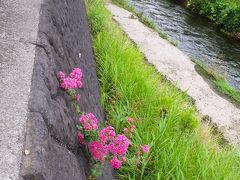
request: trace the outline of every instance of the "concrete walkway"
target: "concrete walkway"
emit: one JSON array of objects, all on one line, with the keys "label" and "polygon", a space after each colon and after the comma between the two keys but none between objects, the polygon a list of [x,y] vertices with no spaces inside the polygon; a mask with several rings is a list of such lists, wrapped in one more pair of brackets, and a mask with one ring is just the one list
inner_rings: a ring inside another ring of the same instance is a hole
[{"label": "concrete walkway", "polygon": [[108,3],[107,5],[108,9],[112,12],[114,20],[118,22],[127,35],[136,43],[139,48],[144,54],[149,62],[154,65],[159,72],[164,75],[172,82],[177,83],[177,87],[184,91],[195,100],[197,108],[202,115],[207,115],[211,118],[213,122],[217,124],[219,128],[223,131],[226,139],[232,144],[240,144],[240,110],[231,103],[226,100],[215,93],[199,74],[196,71],[194,67],[196,65],[186,55],[177,48],[164,39],[160,38],[158,34],[144,25],[136,19],[132,18],[132,13],[129,12],[115,5]]},{"label": "concrete walkway", "polygon": [[40,0],[4,0],[0,2],[0,180],[12,180],[19,179],[19,173],[25,130],[25,126],[28,110],[28,102],[30,91],[31,82],[35,53],[35,46],[29,43],[31,41],[36,41],[37,37],[40,8],[42,1]]}]

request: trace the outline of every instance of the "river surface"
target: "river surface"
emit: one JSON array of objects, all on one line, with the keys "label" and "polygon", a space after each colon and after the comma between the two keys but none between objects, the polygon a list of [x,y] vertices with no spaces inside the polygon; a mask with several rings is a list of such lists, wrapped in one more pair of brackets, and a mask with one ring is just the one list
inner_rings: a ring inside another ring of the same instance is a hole
[{"label": "river surface", "polygon": [[205,18],[193,13],[184,7],[168,0],[129,0],[129,3],[133,5],[138,12],[143,12],[143,14],[153,20],[158,27],[160,29],[168,34],[170,38],[179,42],[178,47],[186,54],[191,57],[197,58],[204,64],[208,67],[213,69],[224,75],[231,85],[240,91],[240,41],[228,37],[222,33],[214,26],[212,22]]}]

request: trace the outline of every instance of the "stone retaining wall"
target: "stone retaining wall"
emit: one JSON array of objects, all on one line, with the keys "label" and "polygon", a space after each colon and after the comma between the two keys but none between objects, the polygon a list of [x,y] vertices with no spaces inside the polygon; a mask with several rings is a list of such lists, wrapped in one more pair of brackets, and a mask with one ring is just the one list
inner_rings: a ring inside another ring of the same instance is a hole
[{"label": "stone retaining wall", "polygon": [[[21,170],[21,178],[28,180],[75,180],[86,179],[89,174],[89,170],[88,163],[80,149],[76,136],[76,125],[78,118],[74,112],[65,93],[59,87],[57,78],[57,74],[60,70],[68,73],[75,67],[80,67],[83,72],[83,78],[84,88],[78,91],[81,95],[80,106],[82,111],[87,112],[93,112],[101,122],[104,116],[100,105],[99,88],[98,80],[96,74],[96,65],[94,59],[86,14],[85,5],[83,0],[45,0],[41,6],[41,11],[38,35],[38,40],[30,43],[36,45],[35,61],[33,71],[31,90],[28,108],[29,112],[26,125],[26,134],[23,152]],[[102,179],[113,179],[110,168],[106,168]]]}]

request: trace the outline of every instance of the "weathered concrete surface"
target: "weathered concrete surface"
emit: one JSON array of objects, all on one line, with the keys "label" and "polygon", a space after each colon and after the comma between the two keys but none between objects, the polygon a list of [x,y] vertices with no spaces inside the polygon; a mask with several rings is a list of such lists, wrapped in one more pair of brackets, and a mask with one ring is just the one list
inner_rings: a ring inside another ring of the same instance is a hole
[{"label": "weathered concrete surface", "polygon": [[24,42],[28,40],[36,40],[37,38],[39,15],[41,0],[0,0],[0,90],[0,158],[0,180],[18,179],[23,144],[25,124],[27,117],[27,106],[29,95],[35,52],[35,46]]},{"label": "weathered concrete surface", "polygon": [[216,94],[204,80],[196,71],[194,67],[195,65],[190,59],[190,58],[185,55],[177,48],[172,45],[167,41],[159,37],[159,35],[155,32],[144,25],[135,18],[132,18],[132,13],[129,12],[115,5],[108,3],[107,5],[108,9],[112,12],[114,18],[120,25],[129,37],[129,38],[133,40],[144,54],[149,62],[155,66],[157,70],[167,77],[171,82],[177,83],[177,87],[184,91],[195,100],[197,108],[202,115],[207,115],[211,118],[213,122],[217,124],[224,133],[225,137],[230,143],[235,144],[240,144],[240,109],[236,107],[232,104],[223,98]]}]

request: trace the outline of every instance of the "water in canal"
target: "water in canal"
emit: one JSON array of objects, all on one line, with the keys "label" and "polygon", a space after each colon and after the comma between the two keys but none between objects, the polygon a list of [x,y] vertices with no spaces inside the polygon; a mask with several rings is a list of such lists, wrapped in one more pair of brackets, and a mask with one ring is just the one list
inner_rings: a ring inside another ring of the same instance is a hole
[{"label": "water in canal", "polygon": [[240,90],[240,41],[230,38],[223,34],[214,26],[212,22],[208,20],[193,13],[184,7],[169,0],[129,0],[129,3],[133,5],[138,12],[143,12],[145,16],[146,16],[153,20],[158,27],[169,35],[169,37],[179,42],[178,47],[186,54],[190,56],[198,59],[202,61],[205,65],[218,71],[225,76],[229,83],[237,89]]}]

